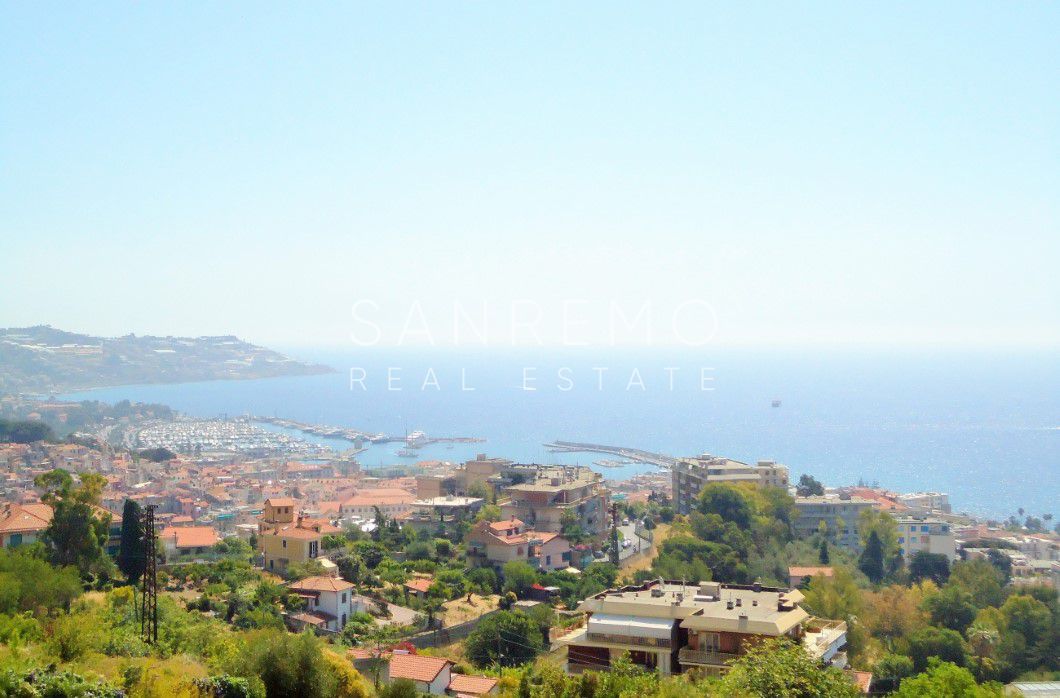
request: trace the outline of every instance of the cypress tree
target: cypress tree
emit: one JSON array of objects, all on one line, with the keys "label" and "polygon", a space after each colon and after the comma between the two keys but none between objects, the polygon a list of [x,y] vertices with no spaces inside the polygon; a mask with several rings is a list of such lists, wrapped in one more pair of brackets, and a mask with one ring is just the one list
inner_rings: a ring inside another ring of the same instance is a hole
[{"label": "cypress tree", "polygon": [[819,561],[821,565],[828,565],[830,562],[830,557],[829,553],[826,539],[822,538],[820,543],[819,554]]},{"label": "cypress tree", "polygon": [[122,528],[117,563],[119,568],[126,576],[130,585],[136,585],[146,568],[146,559],[141,512],[141,508],[138,503],[126,498],[124,505],[122,517]]},{"label": "cypress tree", "polygon": [[869,579],[872,583],[877,584],[883,579],[884,573],[883,546],[880,538],[876,531],[872,531],[869,537],[864,550],[861,555],[859,561],[859,568]]}]

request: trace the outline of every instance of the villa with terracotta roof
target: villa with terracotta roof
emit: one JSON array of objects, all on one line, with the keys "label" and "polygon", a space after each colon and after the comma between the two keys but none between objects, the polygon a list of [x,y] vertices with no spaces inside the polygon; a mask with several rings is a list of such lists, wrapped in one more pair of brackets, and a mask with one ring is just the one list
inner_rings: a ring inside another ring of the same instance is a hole
[{"label": "villa with terracotta roof", "polygon": [[196,555],[208,552],[211,547],[220,541],[216,530],[208,526],[168,526],[160,533],[159,538],[163,544],[167,553],[171,555]]},{"label": "villa with terracotta roof", "polygon": [[303,563],[319,557],[322,539],[325,534],[341,532],[338,528],[323,520],[307,519],[296,512],[299,503],[294,499],[282,497],[271,497],[266,499],[263,513],[258,519],[258,549],[263,555],[263,565],[266,570],[282,572],[292,563]]},{"label": "villa with terracotta roof", "polygon": [[480,521],[473,526],[468,536],[468,557],[474,564],[501,567],[506,563],[515,560],[524,561],[540,569],[548,571],[564,569],[571,565],[571,547],[569,541],[558,533],[528,530],[524,522],[513,517],[507,520],[498,522]]},{"label": "villa with terracotta roof", "polygon": [[51,522],[53,511],[49,505],[41,503],[33,504],[6,504],[0,514],[0,547],[16,547],[23,544],[29,544],[37,541]]},{"label": "villa with terracotta roof", "polygon": [[338,632],[344,628],[348,620],[354,613],[368,611],[363,601],[353,593],[354,585],[338,578],[327,576],[316,576],[293,582],[287,586],[292,593],[305,599],[307,607],[304,612],[292,615],[290,619],[297,630],[308,625]]},{"label": "villa with terracotta roof", "polygon": [[451,682],[453,662],[447,659],[439,657],[431,657],[395,651],[390,658],[386,674],[387,683],[400,679],[406,679],[412,681],[415,685],[417,692],[426,693],[434,695],[445,695]]},{"label": "villa with terracotta roof", "polygon": [[404,588],[412,595],[422,599],[426,597],[429,589],[433,582],[433,578],[418,577],[410,579],[404,584]]}]

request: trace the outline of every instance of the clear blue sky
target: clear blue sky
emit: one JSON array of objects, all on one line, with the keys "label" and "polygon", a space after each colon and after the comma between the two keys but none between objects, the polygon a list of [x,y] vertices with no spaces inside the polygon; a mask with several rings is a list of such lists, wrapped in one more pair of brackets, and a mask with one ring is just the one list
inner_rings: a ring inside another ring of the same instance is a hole
[{"label": "clear blue sky", "polygon": [[716,309],[719,343],[765,343],[805,341],[1060,344],[1060,5],[1053,3],[776,3],[772,4],[438,3],[391,8],[257,3],[92,3],[79,5],[11,2],[0,10],[0,326],[42,323],[95,333],[236,334],[261,342],[332,344],[348,343],[354,302],[371,298],[382,306],[390,339],[416,300],[433,323],[454,303],[487,302],[502,315],[515,299],[534,299],[551,321],[564,299],[587,300],[589,311],[650,301],[662,316],[685,298],[705,298]]}]

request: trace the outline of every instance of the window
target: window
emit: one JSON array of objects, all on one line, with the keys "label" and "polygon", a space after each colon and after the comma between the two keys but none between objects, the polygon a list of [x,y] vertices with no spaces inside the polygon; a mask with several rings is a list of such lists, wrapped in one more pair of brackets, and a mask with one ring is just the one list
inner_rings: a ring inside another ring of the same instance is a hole
[{"label": "window", "polygon": [[10,534],[9,541],[9,547],[15,547],[21,545],[23,541],[23,537],[21,533]]},{"label": "window", "polygon": [[287,541],[288,540],[284,539],[282,541],[282,546],[283,548],[287,548]]},{"label": "window", "polygon": [[341,603],[346,605],[347,601],[347,594],[343,591],[341,598]]},{"label": "window", "polygon": [[920,531],[925,533],[929,531],[929,526],[925,525],[922,525]]},{"label": "window", "polygon": [[898,541],[900,544],[905,542],[904,537],[900,536],[898,539]]}]

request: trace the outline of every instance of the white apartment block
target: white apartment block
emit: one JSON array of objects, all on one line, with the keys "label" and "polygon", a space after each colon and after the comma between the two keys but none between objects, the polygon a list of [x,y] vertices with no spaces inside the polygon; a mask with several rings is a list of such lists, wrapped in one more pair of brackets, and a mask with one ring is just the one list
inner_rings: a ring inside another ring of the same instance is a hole
[{"label": "white apartment block", "polygon": [[943,554],[950,560],[956,559],[956,540],[950,523],[946,521],[935,519],[907,517],[897,519],[899,549],[907,564],[916,552],[921,551],[937,554]]},{"label": "white apartment block", "polygon": [[686,515],[691,512],[704,486],[709,483],[749,483],[761,487],[771,486],[787,489],[789,484],[789,472],[787,467],[768,460],[761,460],[753,465],[705,453],[698,456],[679,459],[672,469],[672,493],[675,512]]},{"label": "white apartment block", "polygon": [[918,492],[916,493],[902,494],[898,495],[897,500],[914,511],[925,514],[933,512],[951,513],[951,507],[948,494],[935,492]]}]

